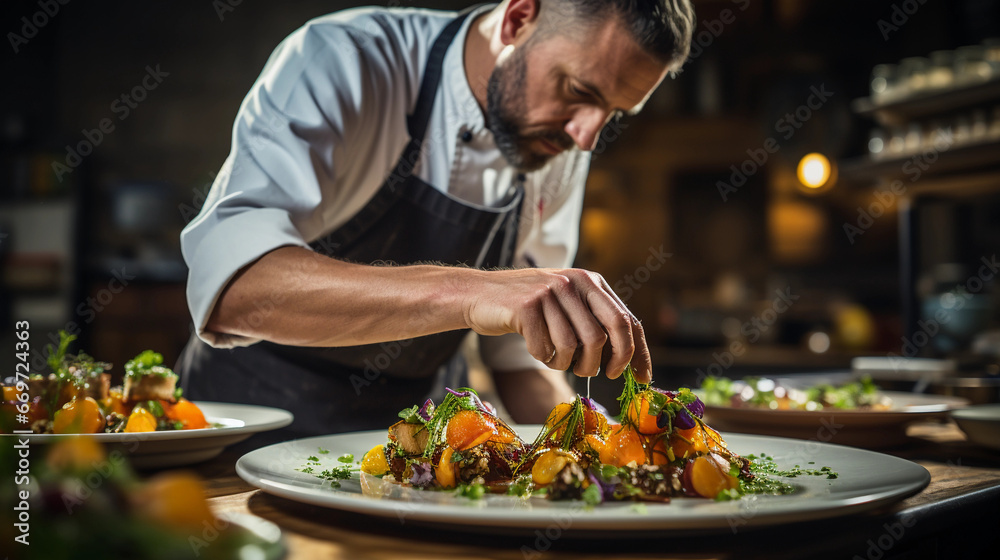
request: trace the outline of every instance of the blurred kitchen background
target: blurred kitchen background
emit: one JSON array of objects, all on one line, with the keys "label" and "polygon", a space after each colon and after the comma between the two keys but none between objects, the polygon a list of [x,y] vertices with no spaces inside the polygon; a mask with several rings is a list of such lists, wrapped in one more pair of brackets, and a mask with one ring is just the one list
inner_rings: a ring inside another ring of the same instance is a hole
[{"label": "blurred kitchen background", "polygon": [[[605,131],[592,162],[577,265],[599,271],[643,321],[661,385],[695,384],[704,374],[790,373],[849,369],[857,356],[935,358],[913,367],[996,384],[1000,346],[996,256],[1000,244],[1000,5],[997,0],[697,0],[698,24],[690,61],[658,90],[641,114]],[[0,112],[0,323],[29,319],[36,352],[61,328],[79,328],[82,349],[118,366],[146,347],[157,349],[173,364],[190,331],[178,234],[195,215],[229,150],[232,123],[240,102],[279,41],[310,18],[363,2],[242,0],[62,2],[5,0],[0,8],[5,36]],[[390,5],[462,8],[466,1],[392,1]],[[13,351],[0,351],[0,364],[12,364]],[[907,378],[897,361],[891,376]]]}]

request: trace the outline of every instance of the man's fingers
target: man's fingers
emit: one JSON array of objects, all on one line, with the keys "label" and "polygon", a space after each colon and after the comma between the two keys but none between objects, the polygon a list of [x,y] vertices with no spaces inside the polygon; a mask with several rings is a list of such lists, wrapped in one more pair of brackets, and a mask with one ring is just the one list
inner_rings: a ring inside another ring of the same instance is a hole
[{"label": "man's fingers", "polygon": [[607,333],[608,343],[611,348],[611,353],[607,360],[606,374],[613,379],[618,377],[632,358],[634,348],[633,333],[631,316],[617,305],[603,290],[596,290],[589,293],[587,301],[593,313],[601,323]]},{"label": "man's fingers", "polygon": [[569,369],[573,361],[578,344],[577,336],[570,322],[556,298],[547,298],[543,303],[542,307],[548,329],[549,336],[554,345],[552,356],[546,365],[552,369],[563,370]]},{"label": "man's fingers", "polygon": [[635,350],[633,354],[631,362],[636,380],[640,383],[650,383],[652,380],[652,371],[651,356],[645,339],[644,330],[640,322],[635,320],[632,327],[633,339],[635,342]]},{"label": "man's fingers", "polygon": [[540,301],[537,305],[524,306],[519,315],[520,324],[518,330],[525,339],[529,353],[537,359],[545,363],[552,361],[556,350],[556,346],[549,335],[550,331],[544,315],[543,305]]},{"label": "man's fingers", "polygon": [[633,322],[638,322],[638,319],[630,310],[608,283],[604,277],[599,275],[601,288],[629,315]]},{"label": "man's fingers", "polygon": [[600,370],[602,351],[609,337],[591,309],[581,298],[581,294],[578,287],[569,281],[558,289],[553,290],[562,309],[571,325],[579,346],[572,365],[574,374],[581,377],[589,377],[596,376]]}]

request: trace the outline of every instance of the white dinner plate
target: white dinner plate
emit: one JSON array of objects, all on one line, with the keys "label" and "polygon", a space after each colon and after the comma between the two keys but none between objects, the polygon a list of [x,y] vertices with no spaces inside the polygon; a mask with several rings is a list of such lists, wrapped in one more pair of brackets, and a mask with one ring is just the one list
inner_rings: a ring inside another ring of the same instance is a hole
[{"label": "white dinner plate", "polygon": [[[386,431],[370,431],[308,438],[276,444],[250,452],[239,459],[235,470],[244,480],[268,493],[301,502],[382,517],[394,522],[445,525],[450,529],[484,532],[517,532],[555,528],[585,537],[607,536],[609,531],[672,533],[696,531],[721,532],[786,523],[835,517],[861,512],[901,500],[922,490],[931,480],[927,470],[913,462],[879,453],[829,444],[770,437],[724,434],[730,449],[742,455],[766,453],[774,457],[780,468],[828,466],[840,474],[838,478],[803,476],[785,480],[796,486],[796,493],[783,496],[746,496],[737,501],[723,502],[694,498],[674,498],[669,504],[614,502],[586,508],[581,502],[557,502],[538,497],[527,499],[492,494],[478,501],[460,497],[449,492],[413,490],[366,475],[341,482],[340,489],[300,470],[310,455],[318,458],[322,464],[316,471],[339,465],[337,457],[350,452],[358,461],[369,448],[386,441]],[[518,433],[529,442],[538,432],[540,426],[518,426]]]},{"label": "white dinner plate", "polygon": [[956,397],[899,392],[884,391],[879,393],[890,399],[891,403],[889,410],[841,410],[827,409],[816,411],[794,410],[775,410],[749,407],[705,406],[705,422],[718,430],[814,440],[847,445],[877,448],[902,444],[907,441],[906,426],[914,422],[947,417],[950,411],[967,406],[968,400]]},{"label": "white dinner plate", "polygon": [[289,412],[281,409],[252,405],[195,401],[205,416],[207,421],[222,426],[202,429],[128,433],[105,433],[74,435],[36,434],[4,434],[0,436],[6,438],[28,438],[31,445],[45,444],[57,438],[74,437],[89,437],[108,445],[109,454],[117,451],[128,456],[132,465],[138,468],[152,468],[171,467],[196,463],[210,459],[220,454],[225,447],[243,440],[256,433],[282,428],[292,423],[293,415]]},{"label": "white dinner plate", "polygon": [[982,446],[1000,450],[1000,404],[984,404],[970,407],[952,412],[952,416],[958,425],[966,434],[971,442]]}]

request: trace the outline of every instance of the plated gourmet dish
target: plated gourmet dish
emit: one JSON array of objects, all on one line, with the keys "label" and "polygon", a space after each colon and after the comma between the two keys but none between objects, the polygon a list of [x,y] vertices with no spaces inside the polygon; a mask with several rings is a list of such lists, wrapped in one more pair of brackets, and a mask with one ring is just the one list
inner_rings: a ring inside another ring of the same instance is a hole
[{"label": "plated gourmet dish", "polygon": [[10,433],[14,430],[28,429],[39,434],[115,433],[197,429],[210,427],[201,410],[194,404],[182,397],[182,391],[177,385],[178,376],[163,364],[163,356],[150,350],[144,351],[125,364],[123,385],[111,387],[111,364],[97,360],[85,353],[69,354],[67,349],[76,336],[61,332],[58,348],[48,347],[48,363],[51,373],[29,375],[27,381],[15,380],[3,386],[3,401],[0,405],[0,433]]},{"label": "plated gourmet dish", "polygon": [[[594,505],[604,501],[633,500],[667,502],[674,497],[691,497],[721,500],[735,499],[746,493],[792,493],[793,486],[773,479],[767,475],[792,476],[803,474],[837,477],[829,468],[779,471],[769,457],[743,457],[728,449],[722,436],[702,420],[704,405],[690,389],[668,391],[637,383],[630,369],[626,369],[619,424],[607,417],[605,409],[587,397],[577,396],[572,402],[559,404],[551,411],[538,436],[528,444],[470,389],[451,391],[437,407],[430,401],[400,412],[401,420],[389,428],[387,441],[369,450],[360,463],[360,471],[401,485],[430,490],[453,490],[466,497],[480,497],[486,493],[504,493],[524,496],[543,494],[554,500],[583,500]],[[341,476],[347,478],[350,470],[344,466]],[[324,470],[325,477],[335,474]]]},{"label": "plated gourmet dish", "polygon": [[725,378],[710,376],[703,381],[701,391],[706,403],[711,406],[720,406],[738,408],[755,408],[777,410],[797,410],[810,411],[833,410],[854,410],[871,411],[888,410],[891,406],[891,400],[880,394],[877,387],[869,376],[858,380],[836,385],[825,383],[812,385],[802,388],[784,386],[769,378],[749,377],[736,381]]}]

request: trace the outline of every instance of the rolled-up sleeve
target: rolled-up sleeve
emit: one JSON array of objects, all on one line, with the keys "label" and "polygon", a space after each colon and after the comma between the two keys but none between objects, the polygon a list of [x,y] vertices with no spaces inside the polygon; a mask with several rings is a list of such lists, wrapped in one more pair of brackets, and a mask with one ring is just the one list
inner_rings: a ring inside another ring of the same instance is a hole
[{"label": "rolled-up sleeve", "polygon": [[[537,217],[522,215],[521,227],[529,226],[530,230],[524,235],[515,260],[518,266],[537,266],[543,268],[567,268],[572,266],[578,248],[580,223],[587,175],[589,170],[590,153],[575,151],[567,159],[566,164],[543,178],[539,196],[543,203]],[[485,364],[491,369],[498,372],[531,369],[551,369],[529,354],[525,340],[520,334],[512,333],[503,336],[480,337],[480,354]],[[534,205],[525,205],[526,211],[534,213],[539,206],[536,200]]]},{"label": "rolled-up sleeve", "polygon": [[[365,193],[339,191],[340,162],[349,157],[341,139],[363,120],[362,99],[378,106],[377,88],[388,79],[385,68],[362,56],[358,37],[349,29],[330,26],[315,27],[308,25],[288,37],[274,52],[241,106],[234,125],[231,152],[211,188],[201,212],[181,233],[181,249],[189,270],[187,289],[188,306],[198,334],[204,341],[215,347],[245,346],[260,340],[205,330],[206,324],[222,291],[237,272],[269,252],[284,246],[306,246],[330,229],[330,216],[357,205],[355,199]],[[367,134],[352,136],[353,148],[364,150]]]}]

